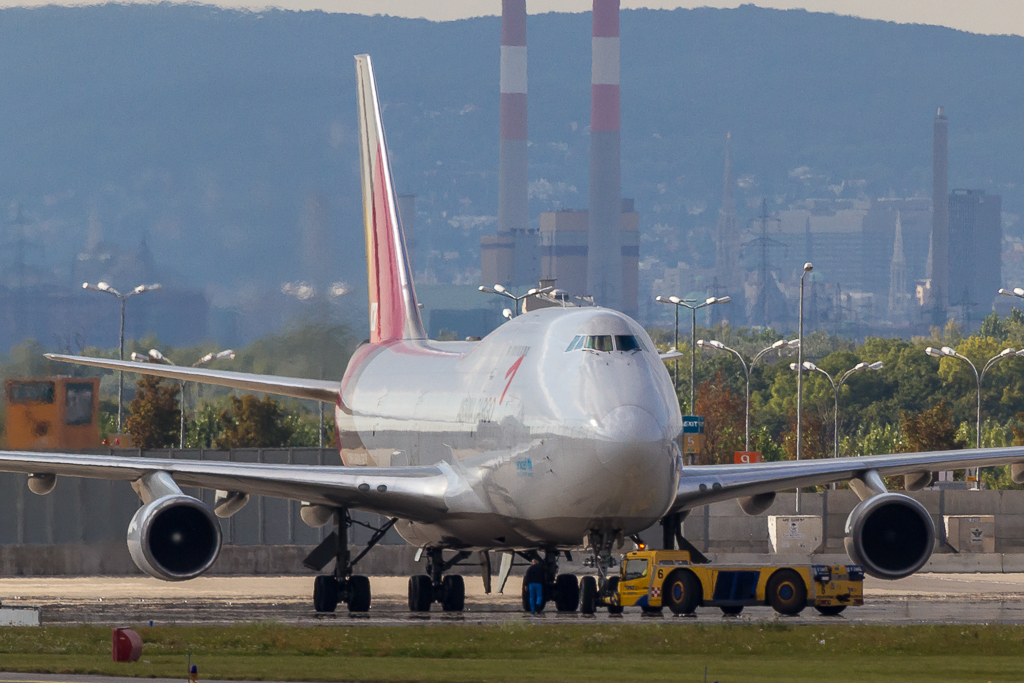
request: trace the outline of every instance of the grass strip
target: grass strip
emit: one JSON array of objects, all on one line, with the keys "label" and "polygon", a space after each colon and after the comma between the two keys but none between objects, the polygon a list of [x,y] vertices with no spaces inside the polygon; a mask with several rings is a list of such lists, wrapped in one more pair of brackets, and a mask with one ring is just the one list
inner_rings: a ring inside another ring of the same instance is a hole
[{"label": "grass strip", "polygon": [[144,642],[143,661],[126,665],[110,661],[110,628],[86,626],[72,627],[8,628],[0,630],[0,671],[175,677],[183,676],[189,652],[203,679],[339,681],[617,681],[633,679],[702,681],[707,666],[709,681],[815,681],[825,679],[852,681],[1007,681],[1020,679],[1020,654],[1024,647],[1024,626],[928,626],[737,624],[708,625],[668,623],[644,624],[584,624],[536,625],[521,623],[487,626],[448,625],[395,627],[291,626],[270,623],[217,627],[207,626],[138,628]]}]

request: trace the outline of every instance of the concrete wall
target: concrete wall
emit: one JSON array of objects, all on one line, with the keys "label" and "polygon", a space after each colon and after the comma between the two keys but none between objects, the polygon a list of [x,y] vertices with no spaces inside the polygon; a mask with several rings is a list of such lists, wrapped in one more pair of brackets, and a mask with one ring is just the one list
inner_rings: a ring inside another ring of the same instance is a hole
[{"label": "concrete wall", "polygon": [[[73,575],[138,573],[127,552],[125,537],[128,523],[140,504],[128,483],[61,477],[53,493],[38,497],[27,490],[26,475],[0,474],[0,575]],[[211,574],[266,574],[309,573],[300,564],[305,555],[329,533],[330,528],[310,529],[299,518],[299,503],[255,496],[241,512],[222,522],[225,546]],[[996,572],[1008,567],[1024,567],[1024,491],[924,491],[911,494],[931,512],[937,535],[936,554],[952,554],[944,545],[942,515],[994,514],[996,531],[995,557],[971,560]],[[760,554],[769,552],[766,516],[794,513],[794,494],[784,493],[762,516],[746,516],[734,501],[694,509],[684,523],[684,535],[700,549],[717,555]],[[117,451],[136,456],[318,465],[341,464],[334,449],[298,448],[252,450]],[[824,555],[843,555],[843,534],[846,518],[859,501],[850,490],[803,495],[804,514],[822,515],[826,541]],[[416,571],[412,562],[414,551],[392,530],[378,547],[368,554],[359,570],[364,573],[405,575]],[[371,531],[355,524],[351,532],[353,546],[365,545]],[[641,535],[656,548],[660,544],[661,528],[656,526]],[[354,513],[355,518],[376,526],[385,521],[378,515]],[[213,491],[184,490],[212,504]]]}]

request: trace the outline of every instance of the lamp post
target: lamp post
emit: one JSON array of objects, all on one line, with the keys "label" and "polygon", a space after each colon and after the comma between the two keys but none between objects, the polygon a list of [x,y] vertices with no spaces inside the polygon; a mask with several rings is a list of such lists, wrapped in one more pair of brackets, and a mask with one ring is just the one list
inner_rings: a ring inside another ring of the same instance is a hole
[{"label": "lamp post", "polygon": [[741,354],[737,351],[716,340],[698,340],[696,345],[702,348],[708,348],[727,351],[733,353],[740,361],[746,377],[745,412],[745,450],[750,452],[750,405],[751,383],[751,373],[755,364],[769,352],[789,348],[796,348],[800,344],[799,340],[779,340],[756,354],[748,366]]},{"label": "lamp post", "polygon": [[[146,361],[163,363],[169,365],[177,365],[156,349],[150,349],[147,356],[133,352],[131,356],[132,361],[142,362]],[[229,349],[223,351],[207,353],[190,367],[199,367],[215,360],[226,359],[234,359],[236,354],[233,350]],[[185,421],[185,387],[187,383],[183,380],[179,380],[181,391],[180,430],[180,437],[179,448],[184,449]]]},{"label": "lamp post", "polygon": [[554,290],[554,286],[549,286],[541,288],[532,288],[524,295],[517,296],[508,291],[505,287],[500,284],[496,284],[492,287],[487,287],[482,285],[478,287],[479,291],[490,294],[497,294],[511,299],[515,301],[515,308],[513,312],[513,317],[520,314],[520,302],[532,296],[549,292]]},{"label": "lamp post", "polygon": [[[981,419],[982,405],[981,392],[983,379],[988,370],[997,363],[1008,358],[1024,356],[1024,349],[1017,351],[1012,348],[1007,348],[987,361],[980,372],[972,361],[949,346],[945,346],[938,349],[928,346],[925,351],[929,356],[940,358],[946,357],[959,359],[967,364],[975,374],[976,380],[977,402],[976,427],[976,448],[981,449]],[[976,482],[980,476],[980,468],[975,468]]]},{"label": "lamp post", "polygon": [[[803,324],[803,309],[805,276],[814,269],[812,263],[808,262],[804,264],[800,279],[798,337],[801,341],[801,345],[798,349],[798,361],[797,365],[798,371],[797,392],[796,439],[796,460],[800,461],[802,453],[802,392],[803,360],[803,348],[802,341],[804,337]],[[797,486],[795,498],[795,513],[800,515],[802,511],[801,488]]]},{"label": "lamp post", "polygon": [[1019,298],[1024,299],[1024,288],[1018,287],[1009,290],[1002,288],[998,289],[998,294],[1006,296],[1011,296]]},{"label": "lamp post", "polygon": [[[872,363],[861,362],[840,376],[837,383],[829,373],[809,361],[804,361],[803,368],[808,371],[817,372],[824,375],[828,380],[833,390],[834,396],[834,458],[838,458],[839,434],[839,402],[839,393],[845,381],[854,374],[866,370],[881,370],[884,366],[883,362],[879,361]],[[791,363],[790,368],[795,371],[797,367],[796,363]]]},{"label": "lamp post", "polygon": [[[95,286],[87,282],[82,285],[83,289],[105,293],[117,297],[120,301],[119,361],[124,359],[125,304],[128,298],[138,294],[162,289],[162,285],[158,284],[146,285],[139,285],[124,295],[105,282],[99,282]],[[118,390],[118,409],[117,429],[120,434],[122,429],[123,385],[123,371],[119,371]]]},{"label": "lamp post", "polygon": [[689,407],[691,414],[695,414],[695,349],[696,345],[695,334],[696,314],[697,310],[711,305],[728,303],[732,300],[730,296],[716,297],[709,297],[704,302],[694,305],[694,300],[683,300],[676,296],[665,297],[657,296],[655,301],[676,306],[676,345],[678,345],[678,310],[680,306],[689,309],[692,315],[691,326],[691,355],[690,400]]}]

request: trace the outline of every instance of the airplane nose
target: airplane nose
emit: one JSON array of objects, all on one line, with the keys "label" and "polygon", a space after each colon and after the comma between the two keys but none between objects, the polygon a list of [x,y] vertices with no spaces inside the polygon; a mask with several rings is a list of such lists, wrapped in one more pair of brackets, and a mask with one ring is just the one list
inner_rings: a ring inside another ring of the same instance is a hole
[{"label": "airplane nose", "polygon": [[[610,411],[598,422],[597,437],[615,444],[632,445],[636,446],[659,443],[666,440],[664,426],[658,422],[652,414],[643,408],[632,405],[618,406]],[[611,455],[617,449],[601,449],[602,452]]]}]

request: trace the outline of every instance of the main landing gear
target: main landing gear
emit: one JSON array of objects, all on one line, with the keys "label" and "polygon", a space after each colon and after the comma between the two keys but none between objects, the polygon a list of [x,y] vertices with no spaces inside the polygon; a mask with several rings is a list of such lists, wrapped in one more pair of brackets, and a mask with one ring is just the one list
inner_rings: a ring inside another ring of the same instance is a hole
[{"label": "main landing gear", "polygon": [[460,551],[450,560],[444,561],[442,548],[426,548],[421,552],[426,552],[428,561],[427,573],[410,577],[408,587],[408,605],[411,612],[429,612],[433,603],[440,603],[444,612],[460,612],[464,609],[465,599],[465,585],[462,575],[444,575],[448,570],[471,556],[470,551]]},{"label": "main landing gear", "polygon": [[[337,508],[333,516],[334,530],[302,563],[308,568],[319,571],[333,560],[336,562],[333,575],[319,575],[314,580],[313,602],[315,611],[319,613],[334,612],[340,603],[346,604],[350,613],[364,613],[369,610],[371,602],[371,592],[369,580],[366,576],[353,575],[353,568],[396,522],[398,518],[392,518],[379,529],[352,519],[347,508]],[[359,524],[375,531],[362,552],[352,560],[349,549],[349,529],[352,524]]]},{"label": "main landing gear", "polygon": [[[558,561],[560,553],[557,549],[545,549],[543,556],[536,550],[517,553],[530,564],[535,559],[541,562],[545,569],[545,581],[539,611],[543,611],[549,602],[553,602],[557,612],[574,612],[578,609],[580,602],[580,582],[575,574],[558,574]],[[527,612],[531,611],[529,591],[528,585],[524,583],[522,590],[522,609]],[[571,555],[565,550],[565,558],[571,561]]]}]

